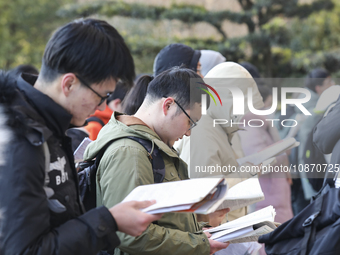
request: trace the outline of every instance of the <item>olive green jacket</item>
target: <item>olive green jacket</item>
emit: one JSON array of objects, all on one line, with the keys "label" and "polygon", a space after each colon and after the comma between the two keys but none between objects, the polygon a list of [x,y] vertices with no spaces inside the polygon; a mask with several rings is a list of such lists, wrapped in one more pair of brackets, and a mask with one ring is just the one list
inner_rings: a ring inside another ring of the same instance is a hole
[{"label": "olive green jacket", "polygon": [[[111,144],[106,151],[100,163],[97,173],[97,206],[103,205],[109,208],[120,202],[137,186],[154,183],[152,166],[145,148],[137,142],[123,137],[132,136],[138,137],[152,141],[154,145],[158,147],[161,152],[165,165],[165,177],[163,182],[176,181],[183,179],[188,179],[186,165],[171,148],[161,141],[158,135],[139,119],[135,117],[114,113],[108,124],[103,127],[98,136],[97,140],[91,143],[85,151],[84,160],[93,158],[106,143],[113,139],[121,138]],[[153,254],[157,255],[170,254],[174,255],[178,254],[189,255],[209,254],[210,250],[209,242],[205,234],[202,232],[195,215],[191,213],[167,213],[155,224],[151,224],[143,234],[137,237],[133,237],[120,232],[117,233],[121,241],[119,248],[115,250],[115,254]]]}]

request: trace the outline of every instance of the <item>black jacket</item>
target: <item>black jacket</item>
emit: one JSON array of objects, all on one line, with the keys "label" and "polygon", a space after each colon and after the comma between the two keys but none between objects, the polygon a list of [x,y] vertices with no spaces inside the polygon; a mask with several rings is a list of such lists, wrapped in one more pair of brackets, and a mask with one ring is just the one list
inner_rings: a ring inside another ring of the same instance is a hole
[{"label": "black jacket", "polygon": [[327,114],[317,125],[314,129],[313,137],[313,141],[315,145],[319,148],[322,153],[327,154],[332,153],[331,161],[330,164],[332,164],[333,172],[338,172],[340,169],[334,169],[334,164],[340,164],[340,120],[340,96],[335,104],[333,108],[331,108]]},{"label": "black jacket", "polygon": [[[17,87],[14,82],[6,80],[4,76],[0,76],[0,102],[4,105],[6,113],[9,119],[7,123],[14,133],[6,152],[6,164],[0,167],[0,209],[3,213],[0,223],[0,254],[4,255],[23,254],[95,254],[102,249],[111,249],[120,244],[116,234],[117,226],[113,218],[107,208],[103,207],[92,210],[84,214],[79,198],[77,174],[74,165],[70,138],[65,136],[65,132],[69,125],[72,116],[50,98],[33,87],[36,80],[34,76],[23,75],[17,82]],[[49,170],[45,172],[45,154],[43,144],[47,141],[50,157]]]}]

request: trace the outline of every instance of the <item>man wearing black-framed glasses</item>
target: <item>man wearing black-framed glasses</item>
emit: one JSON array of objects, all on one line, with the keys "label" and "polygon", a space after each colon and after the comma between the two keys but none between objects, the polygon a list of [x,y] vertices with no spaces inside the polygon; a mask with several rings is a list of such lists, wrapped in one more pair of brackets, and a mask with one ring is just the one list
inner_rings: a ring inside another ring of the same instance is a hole
[{"label": "man wearing black-framed glasses", "polygon": [[85,212],[79,197],[78,180],[71,145],[71,139],[64,134],[70,126],[82,126],[85,122],[86,118],[97,110],[104,110],[106,106],[105,101],[110,92],[114,91],[118,79],[132,81],[134,76],[134,66],[132,57],[119,32],[105,21],[93,19],[80,19],[69,23],[57,30],[50,39],[45,49],[41,71],[38,77],[23,73],[15,82],[0,71],[0,103],[11,121],[3,121],[11,132],[10,141],[6,146],[6,154],[2,157],[0,169],[0,255],[23,254],[58,254],[69,255],[73,254],[94,255],[101,250],[112,250],[121,243],[116,234],[117,230],[134,236],[139,235],[145,230],[149,223],[160,219],[161,216],[154,216],[143,213],[140,209],[149,206],[152,202],[144,202],[122,203],[111,208],[101,207]]},{"label": "man wearing black-framed glasses", "polygon": [[94,93],[101,99],[98,105],[98,107],[102,105],[104,102],[105,101],[109,98],[112,93],[113,92],[108,92],[106,96],[104,97],[102,96],[91,87],[91,85],[90,85],[82,79],[79,75],[75,75],[83,85],[84,85],[88,88]]},{"label": "man wearing black-framed glasses", "polygon": [[190,121],[190,128],[187,130],[190,130],[196,126],[197,124],[189,115],[178,102],[174,99],[174,101],[177,105],[183,112],[188,118]]},{"label": "man wearing black-framed glasses", "polygon": [[[206,92],[196,88],[202,86],[198,83],[191,84],[191,79],[197,79],[202,83],[201,77],[190,69],[175,67],[162,73],[154,78],[148,85],[147,93],[143,103],[133,117],[115,112],[108,124],[103,127],[96,140],[87,147],[84,156],[84,161],[93,158],[110,140],[114,141],[106,149],[101,161],[108,163],[98,165],[97,175],[101,177],[97,181],[97,204],[109,207],[119,203],[137,186],[163,182],[177,181],[189,178],[186,165],[178,156],[172,147],[174,143],[185,135],[190,136],[192,129],[201,117],[201,95]],[[150,224],[147,230],[138,238],[134,238],[122,233],[118,234],[122,242],[114,254],[140,254],[141,250],[145,254],[209,255],[229,245],[212,240],[201,231],[195,215],[190,213],[167,213],[156,223]],[[135,140],[143,141],[157,156],[150,160],[144,146]],[[156,174],[153,168],[154,164],[153,159],[158,163],[163,160],[164,167],[158,167]],[[150,81],[150,77],[142,77],[139,79]]]}]

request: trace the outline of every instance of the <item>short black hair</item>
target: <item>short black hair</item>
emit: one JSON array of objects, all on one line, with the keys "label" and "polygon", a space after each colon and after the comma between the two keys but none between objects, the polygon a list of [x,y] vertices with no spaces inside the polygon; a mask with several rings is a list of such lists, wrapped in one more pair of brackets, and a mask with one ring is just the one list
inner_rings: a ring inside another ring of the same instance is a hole
[{"label": "short black hair", "polygon": [[121,81],[119,81],[116,85],[114,92],[112,92],[110,96],[107,100],[107,104],[109,104],[112,100],[119,99],[122,101],[123,101],[127,93],[130,89],[130,87],[125,83]]},{"label": "short black hair", "polygon": [[44,53],[41,71],[42,80],[52,81],[60,74],[71,72],[77,74],[91,83],[99,83],[112,78],[117,80],[121,79],[128,82],[132,82],[135,76],[134,65],[133,59],[129,50],[122,37],[117,30],[105,21],[94,19],[80,19],[71,22],[60,28],[53,34],[46,47]]},{"label": "short black hair", "polygon": [[[157,76],[149,83],[147,91],[146,96],[151,102],[159,99],[163,97],[172,97],[185,109],[187,109],[195,103],[201,103],[201,94],[207,94],[202,90],[198,88],[205,88],[203,79],[194,71],[190,69],[183,67],[179,67],[177,66],[163,72]],[[209,97],[207,97],[207,103],[209,106]]]},{"label": "short black hair", "polygon": [[262,79],[259,71],[257,67],[254,65],[248,62],[241,62],[240,65],[246,69],[251,75],[255,81],[258,86],[265,86],[264,80]]},{"label": "short black hair", "polygon": [[263,101],[265,101],[268,97],[268,96],[272,95],[271,89],[265,86],[261,85],[260,86],[259,84],[258,89],[262,97]]},{"label": "short black hair", "polygon": [[322,68],[316,68],[309,72],[305,80],[305,87],[306,87],[315,92],[316,92],[315,86],[321,86],[326,78],[330,76],[331,74],[326,70]]}]

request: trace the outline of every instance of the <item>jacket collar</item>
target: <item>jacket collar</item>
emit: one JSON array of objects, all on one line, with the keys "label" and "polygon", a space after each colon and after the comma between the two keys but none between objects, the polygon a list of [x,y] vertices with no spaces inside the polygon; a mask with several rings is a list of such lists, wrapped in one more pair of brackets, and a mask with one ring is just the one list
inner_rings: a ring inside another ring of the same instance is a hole
[{"label": "jacket collar", "polygon": [[157,145],[158,148],[170,156],[173,157],[177,158],[178,156],[175,150],[176,149],[171,148],[163,142],[157,134],[148,126],[141,120],[138,118],[134,116],[125,115],[118,112],[114,112],[114,115],[111,117],[116,120],[114,121],[120,122],[127,126],[128,126],[138,133],[138,134],[142,134]]},{"label": "jacket collar", "polygon": [[60,136],[64,136],[66,131],[69,127],[72,115],[68,113],[65,109],[54,101],[49,97],[33,87],[38,77],[33,75],[26,74],[22,74],[19,78],[17,82],[18,89],[24,93],[28,101],[42,117],[45,121],[48,128],[50,129],[56,134]]}]

